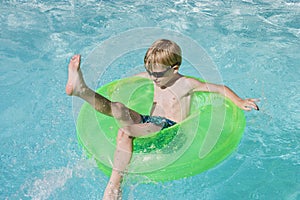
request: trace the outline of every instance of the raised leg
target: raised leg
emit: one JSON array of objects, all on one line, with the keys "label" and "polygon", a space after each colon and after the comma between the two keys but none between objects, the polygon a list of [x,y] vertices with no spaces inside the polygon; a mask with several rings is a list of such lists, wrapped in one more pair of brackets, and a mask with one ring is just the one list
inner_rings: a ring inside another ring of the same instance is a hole
[{"label": "raised leg", "polygon": [[80,69],[80,55],[74,55],[70,61],[68,68],[68,80],[66,86],[66,93],[71,96],[72,95],[77,96],[83,99],[93,106],[96,110],[104,114],[114,117],[119,120],[122,125],[128,125],[141,122],[140,115],[136,112],[128,108],[122,104],[117,102],[112,102],[106,98],[90,89],[84,81],[82,73]]}]

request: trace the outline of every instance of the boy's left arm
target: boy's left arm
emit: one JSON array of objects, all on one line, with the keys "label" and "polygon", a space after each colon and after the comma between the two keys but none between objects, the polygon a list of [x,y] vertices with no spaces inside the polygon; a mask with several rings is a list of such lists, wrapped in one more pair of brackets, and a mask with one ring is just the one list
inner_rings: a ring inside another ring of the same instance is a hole
[{"label": "boy's left arm", "polygon": [[244,110],[249,111],[252,109],[259,110],[259,107],[256,105],[257,99],[247,98],[249,99],[243,99],[241,98],[230,89],[229,87],[222,85],[213,84],[209,83],[199,82],[196,86],[193,91],[198,91],[215,92],[227,97],[231,100],[240,108]]}]

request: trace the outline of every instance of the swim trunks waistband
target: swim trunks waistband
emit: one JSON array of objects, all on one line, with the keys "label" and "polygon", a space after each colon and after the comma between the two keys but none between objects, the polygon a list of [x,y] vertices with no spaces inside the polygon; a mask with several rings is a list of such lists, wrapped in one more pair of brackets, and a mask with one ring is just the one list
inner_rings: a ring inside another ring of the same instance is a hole
[{"label": "swim trunks waistband", "polygon": [[151,123],[155,124],[159,126],[163,126],[162,127],[161,131],[162,130],[166,128],[170,127],[176,124],[177,123],[173,121],[163,117],[157,116],[141,115],[142,121],[141,119],[141,123]]}]

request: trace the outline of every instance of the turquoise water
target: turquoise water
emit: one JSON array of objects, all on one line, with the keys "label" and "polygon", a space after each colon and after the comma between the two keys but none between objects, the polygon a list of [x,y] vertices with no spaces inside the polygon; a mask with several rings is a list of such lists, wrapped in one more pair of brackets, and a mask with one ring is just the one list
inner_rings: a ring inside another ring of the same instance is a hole
[{"label": "turquoise water", "polygon": [[[65,95],[64,89],[67,77],[67,65],[71,54],[80,53],[83,57],[83,69],[85,74],[91,73],[85,64],[95,48],[124,32],[139,28],[146,38],[148,28],[153,27],[176,32],[194,41],[205,50],[216,66],[223,83],[229,86],[242,97],[260,97],[260,112],[246,112],[247,125],[244,136],[236,152],[215,168],[193,177],[165,183],[149,184],[134,184],[125,180],[124,199],[203,199],[207,200],[224,199],[300,199],[300,168],[299,109],[300,97],[299,93],[300,33],[300,2],[296,0],[277,0],[189,1],[96,1],[90,0],[83,3],[76,1],[1,1],[0,6],[1,43],[0,48],[0,77],[1,99],[0,146],[1,158],[0,199],[101,199],[107,179],[95,166],[93,161],[87,159],[78,145],[76,135],[74,104],[77,100]],[[131,51],[122,52],[111,60],[108,68],[99,70],[96,80],[88,80],[93,87],[142,70],[143,56],[146,46],[142,46]],[[191,75],[195,75],[193,68],[188,67],[190,62],[184,62],[182,72]],[[122,44],[118,43],[109,52],[116,52]],[[184,55],[193,50],[186,48]],[[104,60],[110,60],[110,56],[105,56]]]}]

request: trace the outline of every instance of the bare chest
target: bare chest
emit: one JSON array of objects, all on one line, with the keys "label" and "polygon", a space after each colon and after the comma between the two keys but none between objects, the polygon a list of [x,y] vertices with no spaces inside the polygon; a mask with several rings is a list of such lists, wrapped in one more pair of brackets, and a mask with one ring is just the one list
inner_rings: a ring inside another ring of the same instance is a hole
[{"label": "bare chest", "polygon": [[183,93],[177,91],[176,93],[173,91],[169,89],[161,90],[163,89],[155,89],[154,94],[154,99],[153,104],[152,115],[157,116],[162,116],[177,122],[181,121],[187,116],[189,112],[190,102],[190,97]]}]

